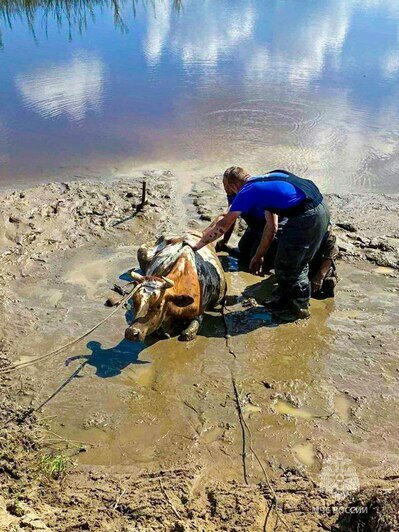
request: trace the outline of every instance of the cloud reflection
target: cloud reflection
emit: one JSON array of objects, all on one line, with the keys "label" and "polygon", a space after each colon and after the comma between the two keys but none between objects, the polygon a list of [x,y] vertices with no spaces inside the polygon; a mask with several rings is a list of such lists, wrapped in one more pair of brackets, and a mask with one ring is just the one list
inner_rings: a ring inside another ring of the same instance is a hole
[{"label": "cloud reflection", "polygon": [[[109,67],[108,99],[113,111],[99,115],[89,124],[97,130],[105,124],[114,143],[107,143],[107,150],[118,159],[119,153],[138,154],[150,161],[168,161],[171,167],[181,160],[200,161],[201,165],[227,165],[236,161],[256,172],[271,166],[285,166],[339,188],[351,188],[354,183],[370,188],[381,183],[397,186],[399,155],[397,128],[398,115],[399,37],[399,3],[391,0],[332,0],[316,2],[244,0],[156,0],[137,3],[136,21],[128,17],[129,2],[116,0],[114,9],[124,15],[126,26],[133,30],[128,36],[110,33],[102,17],[109,22],[109,12],[98,13],[99,31],[88,35],[90,49],[98,49]],[[96,56],[83,52],[70,60],[31,70],[32,65],[16,77],[16,85],[26,107],[45,117],[65,116],[71,120],[83,120],[91,110],[99,110],[103,100],[104,65]],[[10,72],[20,67],[12,58]],[[72,157],[77,145],[73,138]],[[44,61],[34,54],[34,61]],[[99,153],[104,148],[99,141]]]},{"label": "cloud reflection", "polygon": [[[372,100],[374,88],[381,80],[373,74],[379,71],[388,81],[399,74],[398,40],[395,36],[399,20],[399,4],[384,0],[336,0],[325,2],[302,2],[299,8],[297,0],[261,2],[222,0],[215,2],[187,0],[184,5],[184,18],[175,17],[170,8],[170,0],[165,0],[167,16],[161,16],[162,6],[157,3],[158,15],[148,17],[148,35],[161,35],[156,48],[158,61],[162,50],[165,55],[172,56],[200,82],[195,85],[202,96],[196,109],[194,130],[200,129],[204,137],[213,139],[210,146],[204,140],[193,142],[197,154],[201,144],[208,159],[210,150],[220,161],[235,158],[255,171],[262,171],[266,160],[269,166],[286,166],[313,177],[325,187],[344,189],[356,185],[360,188],[373,188],[382,180],[377,169],[383,164],[389,169],[383,180],[393,181],[398,158],[397,141],[392,125],[398,117],[393,105],[387,112],[388,94],[382,94],[379,104]],[[380,44],[367,46],[367,31],[377,35],[383,24],[390,29]],[[163,64],[159,60],[160,76]]]},{"label": "cloud reflection", "polygon": [[[288,18],[286,32],[276,32],[272,44],[255,45],[247,52],[246,75],[250,77],[254,75],[259,79],[272,75],[275,82],[283,82],[303,86],[320,77],[323,72],[327,57],[330,56],[334,63],[338,64],[343,45],[350,25],[351,9],[350,3],[343,0],[334,3],[314,5],[308,13],[305,5],[301,13],[297,13],[295,21]],[[270,26],[277,28],[281,26],[281,12],[271,14]]]},{"label": "cloud reflection", "polygon": [[[152,66],[159,64],[163,50],[173,54],[185,65],[204,69],[219,66],[225,60],[234,58],[236,71],[240,67],[245,75],[259,80],[271,75],[276,82],[284,82],[304,87],[322,76],[328,59],[334,70],[339,70],[342,51],[355,16],[361,10],[386,9],[392,18],[399,18],[399,3],[396,7],[388,0],[335,0],[331,2],[304,3],[299,10],[296,1],[289,1],[283,6],[270,2],[259,7],[251,2],[238,2],[227,0],[195,2],[188,0],[184,2],[184,13],[180,18],[173,13],[173,0],[165,0],[154,5],[147,15],[147,32],[144,43],[144,50],[148,63]],[[396,52],[387,56],[382,68],[387,75],[398,70],[398,57]]]},{"label": "cloud reflection", "polygon": [[155,65],[159,62],[165,42],[170,31],[170,20],[172,8],[172,1],[167,1],[162,5],[162,9],[156,9],[156,5],[150,12],[148,19],[148,27],[146,41],[144,47],[146,57],[148,62],[151,66]]},{"label": "cloud reflection", "polygon": [[144,44],[145,53],[150,65],[157,63],[165,46],[170,47],[181,59],[186,65],[197,64],[203,64],[207,66],[215,65],[223,54],[230,53],[233,47],[252,37],[255,23],[255,10],[250,4],[234,6],[231,2],[222,1],[217,4],[210,2],[192,3],[188,2],[184,4],[184,23],[180,20],[172,17],[173,9],[173,0],[166,0],[161,4],[155,4],[154,10],[150,11],[147,20],[147,34]]},{"label": "cloud reflection", "polygon": [[[200,17],[196,19],[195,27],[186,27],[182,30],[174,33],[172,39],[172,48],[181,54],[182,61],[187,65],[196,64],[210,66],[216,66],[220,59],[231,53],[236,47],[251,39],[253,35],[255,24],[255,11],[249,3],[238,12],[234,9],[230,9],[228,4],[224,4],[224,9],[217,9],[217,16],[214,16],[214,4],[204,3]],[[207,23],[203,24],[199,23],[202,15]]]},{"label": "cloud reflection", "polygon": [[45,118],[55,117],[63,115],[74,121],[79,121],[85,118],[89,110],[99,111],[103,96],[104,72],[104,66],[100,59],[90,54],[81,52],[70,61],[45,68],[41,68],[28,73],[18,75],[15,81],[16,86],[20,93],[26,106],[35,111]]},{"label": "cloud reflection", "polygon": [[382,63],[382,70],[384,75],[389,78],[395,76],[399,71],[399,50],[393,50],[386,55]]}]

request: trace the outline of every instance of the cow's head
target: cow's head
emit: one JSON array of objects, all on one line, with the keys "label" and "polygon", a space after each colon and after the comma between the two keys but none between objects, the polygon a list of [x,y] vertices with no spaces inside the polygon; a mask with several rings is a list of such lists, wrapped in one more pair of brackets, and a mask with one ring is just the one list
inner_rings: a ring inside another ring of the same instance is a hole
[{"label": "cow's head", "polygon": [[172,303],[178,307],[186,307],[194,302],[193,296],[185,295],[179,295],[175,293],[173,281],[165,277],[158,277],[154,276],[148,277],[143,276],[135,272],[131,272],[131,276],[138,285],[137,290],[133,296],[134,318],[133,324],[126,329],[125,334],[125,339],[133,341],[144,341],[145,337],[158,329],[164,320],[168,306],[168,303]]}]

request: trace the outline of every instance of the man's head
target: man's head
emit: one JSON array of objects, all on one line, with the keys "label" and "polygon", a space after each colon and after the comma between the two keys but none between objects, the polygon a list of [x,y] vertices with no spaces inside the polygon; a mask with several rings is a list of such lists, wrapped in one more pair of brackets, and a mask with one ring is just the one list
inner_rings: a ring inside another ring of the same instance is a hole
[{"label": "man's head", "polygon": [[223,177],[223,184],[227,195],[237,194],[239,191],[245,184],[250,175],[247,171],[240,167],[236,166],[232,166],[225,170]]}]

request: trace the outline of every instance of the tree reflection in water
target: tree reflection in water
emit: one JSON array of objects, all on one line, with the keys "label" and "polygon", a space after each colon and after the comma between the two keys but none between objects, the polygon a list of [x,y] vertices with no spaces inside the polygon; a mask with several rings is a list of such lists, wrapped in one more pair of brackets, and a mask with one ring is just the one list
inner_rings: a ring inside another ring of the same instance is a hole
[{"label": "tree reflection in water", "polygon": [[[0,0],[0,47],[3,47],[2,26],[10,31],[16,21],[24,22],[35,38],[35,25],[38,21],[47,33],[49,23],[55,22],[58,30],[67,28],[69,40],[72,40],[74,31],[81,33],[88,28],[89,23],[96,24],[95,10],[109,10],[113,15],[114,25],[123,32],[127,32],[128,28],[122,15],[123,11],[127,12],[131,7],[134,18],[136,17],[137,7],[140,4],[156,9],[157,0]],[[172,5],[175,11],[180,12],[183,6],[183,0],[173,0]]]}]

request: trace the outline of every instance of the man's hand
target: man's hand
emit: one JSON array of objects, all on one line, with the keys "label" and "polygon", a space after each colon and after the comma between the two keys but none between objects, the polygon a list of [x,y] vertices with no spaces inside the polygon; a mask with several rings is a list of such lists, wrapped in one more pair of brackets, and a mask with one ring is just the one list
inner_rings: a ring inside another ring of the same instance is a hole
[{"label": "man's hand", "polygon": [[262,270],[264,259],[264,257],[262,256],[255,255],[252,259],[249,266],[249,269],[252,274],[262,276],[263,274]]},{"label": "man's hand", "polygon": [[317,275],[313,277],[311,281],[311,285],[312,293],[317,293],[321,288],[323,283],[324,277],[319,275]]},{"label": "man's hand", "polygon": [[268,211],[265,211],[265,219],[266,221],[261,240],[256,251],[255,255],[251,261],[249,268],[251,273],[262,276],[265,274],[262,270],[265,255],[274,239],[278,228],[278,216]]}]

